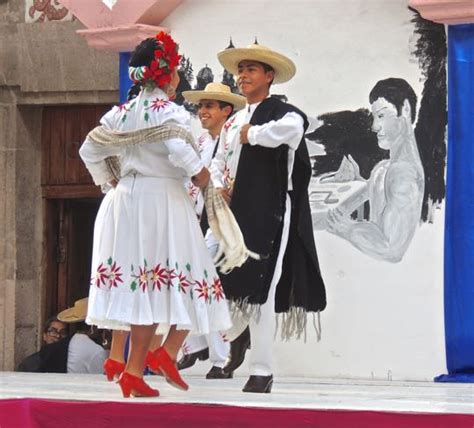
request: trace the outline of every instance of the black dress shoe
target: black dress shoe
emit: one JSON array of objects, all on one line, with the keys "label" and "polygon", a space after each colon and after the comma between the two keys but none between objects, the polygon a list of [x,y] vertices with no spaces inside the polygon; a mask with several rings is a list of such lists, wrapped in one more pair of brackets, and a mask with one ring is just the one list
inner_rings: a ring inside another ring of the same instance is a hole
[{"label": "black dress shoe", "polygon": [[234,376],[232,372],[228,373],[224,372],[223,368],[218,367],[214,365],[206,375],[206,379],[230,379]]},{"label": "black dress shoe", "polygon": [[230,355],[229,360],[223,370],[227,373],[231,373],[235,371],[243,362],[245,358],[245,353],[250,347],[250,331],[248,326],[238,338],[231,342],[230,347]]},{"label": "black dress shoe", "polygon": [[207,360],[209,357],[209,350],[210,349],[207,348],[203,349],[203,350],[185,355],[181,358],[177,364],[178,370],[182,370],[190,367],[193,366],[198,359],[202,361]]},{"label": "black dress shoe", "polygon": [[272,388],[273,382],[273,375],[265,376],[260,376],[254,375],[249,377],[249,378],[243,389],[243,392],[262,393],[270,393]]}]

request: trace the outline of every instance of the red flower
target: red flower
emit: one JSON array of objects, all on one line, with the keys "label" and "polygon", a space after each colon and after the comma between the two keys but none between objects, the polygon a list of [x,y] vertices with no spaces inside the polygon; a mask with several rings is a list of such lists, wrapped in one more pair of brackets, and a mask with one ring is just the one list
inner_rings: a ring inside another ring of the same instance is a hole
[{"label": "red flower", "polygon": [[167,74],[163,74],[154,79],[154,80],[158,87],[162,88],[163,87],[167,85],[171,80],[171,75]]},{"label": "red flower", "polygon": [[153,81],[157,87],[164,88],[171,80],[171,76],[176,68],[179,64],[181,57],[178,53],[178,46],[170,35],[163,32],[161,32],[156,35],[157,45],[157,49],[154,50],[154,57],[149,66],[144,68],[142,80],[145,81]]},{"label": "red flower", "polygon": [[197,196],[199,191],[199,188],[195,186],[195,185],[190,182],[189,182],[187,187],[188,189],[188,194],[190,197],[190,198],[194,200]]},{"label": "red flower", "polygon": [[153,76],[153,74],[149,67],[144,67],[144,69],[143,76],[144,80],[151,79]]},{"label": "red flower", "polygon": [[158,65],[158,61],[156,60],[152,60],[150,64],[150,67],[151,71],[156,72],[156,71],[159,67]]},{"label": "red flower", "polygon": [[138,278],[139,284],[139,285],[142,289],[143,292],[145,292],[148,284],[148,272],[146,269],[146,267],[140,267],[139,270],[140,270]]},{"label": "red flower", "polygon": [[100,288],[100,285],[105,285],[105,283],[109,276],[107,270],[107,266],[104,266],[102,262],[98,267],[96,273],[95,278],[95,282],[96,286]]},{"label": "red flower", "polygon": [[118,282],[123,283],[123,281],[121,278],[123,274],[120,271],[120,267],[116,265],[115,261],[111,267],[110,273],[108,278],[109,280],[109,288],[114,287],[118,287]]},{"label": "red flower", "polygon": [[168,277],[168,280],[167,285],[171,287],[172,285],[173,287],[172,281],[173,279],[177,278],[176,272],[175,269],[168,269],[167,273]]},{"label": "red flower", "polygon": [[119,111],[123,111],[123,110],[127,111],[128,109],[127,110],[128,104],[128,102],[121,104],[118,106],[119,110]]},{"label": "red flower", "polygon": [[215,278],[213,284],[211,285],[212,293],[215,299],[218,301],[225,298],[223,291],[223,290],[220,279],[219,278]]},{"label": "red flower", "polygon": [[163,284],[163,286],[168,284],[168,272],[166,268],[167,267],[161,267],[161,264],[159,264],[155,266],[151,272],[151,279],[153,283],[153,290],[156,288],[161,291],[161,287]]},{"label": "red flower", "polygon": [[224,184],[227,188],[231,188],[233,180],[232,181],[231,176],[230,169],[227,163],[225,163],[224,168],[223,178]]},{"label": "red flower", "polygon": [[162,46],[165,53],[168,54],[172,52],[177,51],[178,46],[170,35],[163,32],[161,32],[157,34],[156,38],[159,43]]},{"label": "red flower", "polygon": [[195,282],[197,286],[195,290],[199,293],[198,298],[204,298],[204,299],[206,303],[209,299],[209,287],[205,279],[203,279],[202,282],[197,281]]},{"label": "red flower", "polygon": [[227,131],[231,127],[235,120],[235,116],[233,117],[224,124],[224,130]]},{"label": "red flower", "polygon": [[186,290],[191,284],[188,280],[186,276],[181,272],[180,272],[177,277],[179,282],[179,291],[184,292],[182,293],[186,294]]},{"label": "red flower", "polygon": [[150,108],[154,111],[157,111],[166,106],[170,104],[170,103],[168,100],[156,98],[156,99],[152,101]]},{"label": "red flower", "polygon": [[202,150],[204,143],[206,140],[206,139],[205,135],[201,135],[198,139],[197,143],[200,150]]}]

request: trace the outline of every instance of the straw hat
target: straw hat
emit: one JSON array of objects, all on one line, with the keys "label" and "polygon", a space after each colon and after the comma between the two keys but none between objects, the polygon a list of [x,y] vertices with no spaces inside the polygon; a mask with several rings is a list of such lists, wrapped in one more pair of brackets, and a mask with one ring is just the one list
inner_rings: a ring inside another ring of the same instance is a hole
[{"label": "straw hat", "polygon": [[84,299],[77,300],[72,308],[69,308],[61,312],[57,316],[58,320],[67,323],[71,323],[83,321],[86,319],[87,312],[88,306],[88,298],[82,298]]},{"label": "straw hat", "polygon": [[236,110],[242,109],[246,103],[246,98],[240,95],[233,94],[231,91],[229,86],[224,84],[211,82],[212,83],[207,84],[204,90],[183,91],[182,94],[185,99],[190,102],[196,104],[205,99],[212,100],[222,101],[233,105]]},{"label": "straw hat", "polygon": [[274,83],[283,83],[290,80],[296,72],[296,67],[292,60],[281,54],[272,50],[265,46],[258,44],[252,44],[245,48],[228,48],[222,51],[217,54],[218,59],[224,68],[232,74],[237,75],[239,63],[244,60],[251,60],[261,62],[267,64],[273,68],[275,73]]}]

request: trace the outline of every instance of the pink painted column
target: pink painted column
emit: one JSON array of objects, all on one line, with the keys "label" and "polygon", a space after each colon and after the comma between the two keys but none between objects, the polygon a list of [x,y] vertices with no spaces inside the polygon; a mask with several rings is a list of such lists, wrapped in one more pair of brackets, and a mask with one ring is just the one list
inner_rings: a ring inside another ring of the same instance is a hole
[{"label": "pink painted column", "polygon": [[461,24],[474,23],[474,0],[409,0],[409,5],[418,11],[423,18],[439,23],[450,24]]}]

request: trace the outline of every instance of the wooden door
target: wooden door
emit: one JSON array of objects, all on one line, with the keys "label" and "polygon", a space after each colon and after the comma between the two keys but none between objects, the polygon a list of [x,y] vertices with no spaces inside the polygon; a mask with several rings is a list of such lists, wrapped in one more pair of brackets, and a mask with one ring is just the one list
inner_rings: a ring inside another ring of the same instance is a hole
[{"label": "wooden door", "polygon": [[49,317],[71,305],[78,299],[88,295],[92,249],[93,225],[102,197],[101,191],[93,182],[78,153],[79,148],[88,132],[98,124],[100,117],[111,107],[102,105],[95,106],[65,106],[45,107],[43,112],[42,131],[42,191],[45,202],[45,213],[44,232],[45,240],[44,287],[45,299],[44,316]]}]

